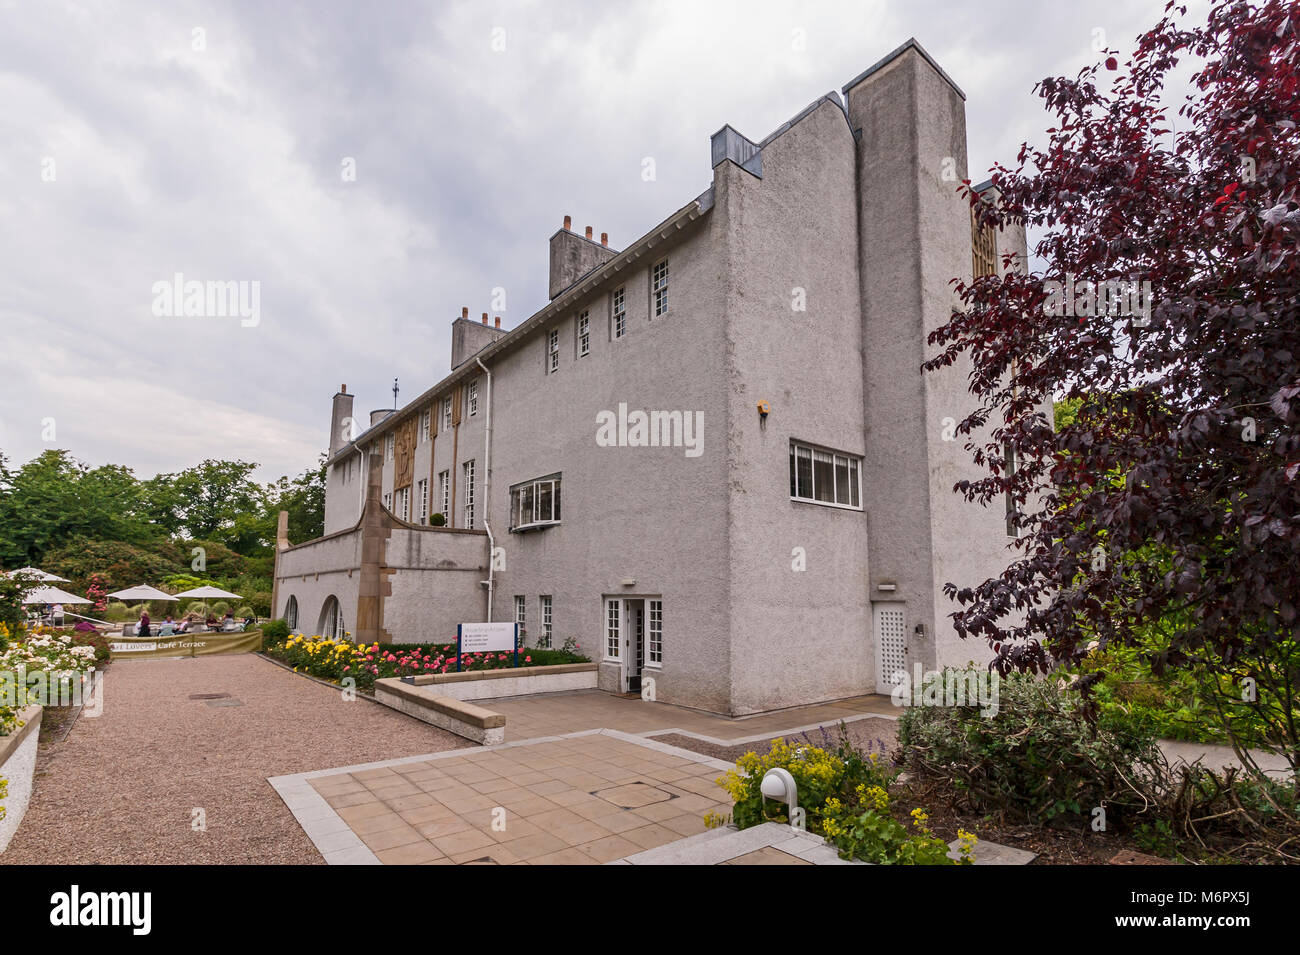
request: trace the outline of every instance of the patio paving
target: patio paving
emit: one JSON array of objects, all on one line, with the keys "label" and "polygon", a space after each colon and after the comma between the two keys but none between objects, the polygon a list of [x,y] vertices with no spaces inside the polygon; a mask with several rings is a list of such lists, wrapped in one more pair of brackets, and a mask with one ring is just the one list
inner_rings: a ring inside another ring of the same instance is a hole
[{"label": "patio paving", "polygon": [[684,707],[621,697],[598,690],[587,690],[476,702],[506,716],[506,739],[515,740],[572,733],[602,727],[636,735],[655,736],[676,733],[720,743],[735,743],[770,739],[774,736],[873,717],[896,719],[902,711],[885,696],[872,695],[744,717],[730,718]]},{"label": "patio paving", "polygon": [[705,832],[704,814],[730,811],[730,801],[715,780],[732,765],[611,729],[469,749],[270,779],[327,861],[336,864],[602,864]]}]

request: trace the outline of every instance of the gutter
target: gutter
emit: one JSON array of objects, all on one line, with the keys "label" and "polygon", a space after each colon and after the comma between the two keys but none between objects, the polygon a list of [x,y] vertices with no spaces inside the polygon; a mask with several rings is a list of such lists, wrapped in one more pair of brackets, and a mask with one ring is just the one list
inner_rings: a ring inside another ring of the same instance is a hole
[{"label": "gutter", "polygon": [[495,540],[490,525],[491,484],[492,476],[491,453],[492,421],[492,374],[480,357],[476,357],[475,361],[486,377],[487,383],[485,429],[485,461],[483,523],[488,536],[489,551],[488,558],[487,602],[487,622],[493,622],[494,570]]}]

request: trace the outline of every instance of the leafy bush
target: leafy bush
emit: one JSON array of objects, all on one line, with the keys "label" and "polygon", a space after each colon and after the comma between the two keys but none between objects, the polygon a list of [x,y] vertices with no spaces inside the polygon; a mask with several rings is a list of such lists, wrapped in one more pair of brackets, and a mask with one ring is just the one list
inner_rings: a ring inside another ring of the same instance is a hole
[{"label": "leafy bush", "polygon": [[430,518],[430,524],[433,526],[445,526],[446,522],[445,516],[439,512],[434,512]]},{"label": "leafy bush", "polygon": [[976,810],[1042,820],[1068,814],[1083,815],[1100,806],[1142,809],[1147,801],[1134,787],[1135,775],[1157,773],[1165,764],[1153,737],[1105,718],[1091,720],[1079,693],[1064,688],[1055,680],[1016,674],[1002,680],[996,715],[982,716],[979,706],[908,707],[898,722],[898,738],[905,764],[919,773],[948,779]]},{"label": "leafy bush", "polygon": [[276,619],[266,622],[261,626],[264,650],[270,647],[283,643],[288,637],[290,632],[287,622],[282,619]]},{"label": "leafy bush", "polygon": [[973,865],[972,851],[977,840],[973,834],[959,830],[959,857],[955,860],[949,857],[949,846],[931,833],[927,826],[928,816],[922,808],[914,808],[910,814],[915,833],[889,814],[889,797],[885,788],[860,785],[855,790],[856,806],[847,806],[837,797],[828,798],[823,811],[822,825],[826,839],[835,845],[843,859],[857,858],[874,864],[889,865]]}]

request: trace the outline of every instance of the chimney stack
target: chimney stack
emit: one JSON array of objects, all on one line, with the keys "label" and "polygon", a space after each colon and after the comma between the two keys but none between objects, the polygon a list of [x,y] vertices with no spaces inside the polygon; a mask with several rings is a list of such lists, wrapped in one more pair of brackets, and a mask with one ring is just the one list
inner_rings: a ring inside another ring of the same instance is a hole
[{"label": "chimney stack", "polygon": [[462,319],[468,319],[468,307],[462,307]]},{"label": "chimney stack", "polygon": [[347,446],[351,440],[360,430],[352,419],[354,396],[347,394],[346,385],[342,385],[339,392],[333,397],[332,402],[329,443],[329,453],[331,457]]},{"label": "chimney stack", "polygon": [[481,323],[486,326],[488,322],[488,312],[483,312],[481,318]]},{"label": "chimney stack", "polygon": [[593,226],[587,225],[585,231],[585,237],[590,241],[593,237]]},{"label": "chimney stack", "polygon": [[608,233],[602,231],[601,236],[601,245],[608,247]]},{"label": "chimney stack", "polygon": [[341,384],[340,394],[346,395],[347,391],[346,384]]},{"label": "chimney stack", "polygon": [[501,320],[500,316],[495,316],[495,328],[500,329],[501,325]]},{"label": "chimney stack", "polygon": [[571,230],[571,215],[565,215],[563,222],[563,228],[566,230]]}]

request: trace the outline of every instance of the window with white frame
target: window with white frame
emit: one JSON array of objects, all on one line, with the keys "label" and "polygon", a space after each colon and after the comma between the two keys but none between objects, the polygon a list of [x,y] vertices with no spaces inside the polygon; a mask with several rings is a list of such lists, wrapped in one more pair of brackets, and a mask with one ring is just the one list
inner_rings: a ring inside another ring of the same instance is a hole
[{"label": "window with white frame", "polygon": [[559,363],[559,333],[558,329],[551,329],[548,334],[548,372],[551,373],[558,371]]},{"label": "window with white frame", "polygon": [[427,523],[429,499],[428,492],[428,479],[422,479],[417,482],[418,518],[420,524]]},{"label": "window with white frame", "polygon": [[621,637],[620,624],[621,600],[615,598],[607,601],[606,637],[605,652],[606,659],[617,660],[621,655]]},{"label": "window with white frame", "polygon": [[578,356],[583,357],[589,355],[590,351],[590,326],[589,311],[585,310],[578,316],[577,326]]},{"label": "window with white frame", "polygon": [[522,595],[515,595],[514,599],[515,609],[515,622],[517,625],[522,638],[526,629],[526,598]]},{"label": "window with white frame", "polygon": [[652,298],[652,314],[656,317],[663,315],[668,311],[668,261],[664,260],[653,267],[652,274],[651,288]]},{"label": "window with white frame", "polygon": [[389,433],[385,438],[384,452],[385,454],[385,461],[392,461],[394,457],[395,443],[395,434]]},{"label": "window with white frame", "polygon": [[430,439],[431,433],[431,422],[432,414],[430,409],[426,409],[420,413],[419,421],[418,438],[420,443],[425,443]]},{"label": "window with white frame", "polygon": [[467,395],[468,415],[473,416],[477,414],[478,408],[478,380],[474,379],[469,384],[467,390]]},{"label": "window with white frame", "polygon": [[464,497],[463,512],[464,518],[462,526],[467,529],[473,529],[475,525],[475,461],[471,459],[463,464],[464,482]]},{"label": "window with white frame", "polygon": [[561,519],[561,474],[557,473],[516,485],[510,488],[510,531],[520,531],[541,526],[547,526],[559,523]]},{"label": "window with white frame", "polygon": [[440,513],[442,513],[447,526],[452,526],[452,516],[449,511],[450,491],[450,470],[445,470],[439,473],[439,491]]},{"label": "window with white frame", "polygon": [[613,292],[611,303],[612,317],[612,337],[617,340],[626,334],[626,300],[624,288],[619,288]]},{"label": "window with white frame", "polygon": [[861,510],[861,458],[793,442],[790,446],[790,493],[792,499]]},{"label": "window with white frame", "polygon": [[398,489],[395,493],[396,497],[396,507],[394,512],[397,517],[404,521],[410,521],[410,486]]},{"label": "window with white frame", "polygon": [[553,628],[552,608],[553,604],[551,595],[540,595],[540,600],[542,628],[541,641],[539,645],[550,648],[552,642]]},{"label": "window with white frame", "polygon": [[386,510],[392,511],[392,496],[391,492],[385,492],[383,496],[383,503]]},{"label": "window with white frame", "polygon": [[452,418],[452,401],[450,397],[445,397],[442,401],[442,422],[441,427],[444,432],[451,428]]},{"label": "window with white frame", "polygon": [[647,637],[645,663],[649,666],[661,666],[663,659],[663,615],[662,600],[647,600]]}]

